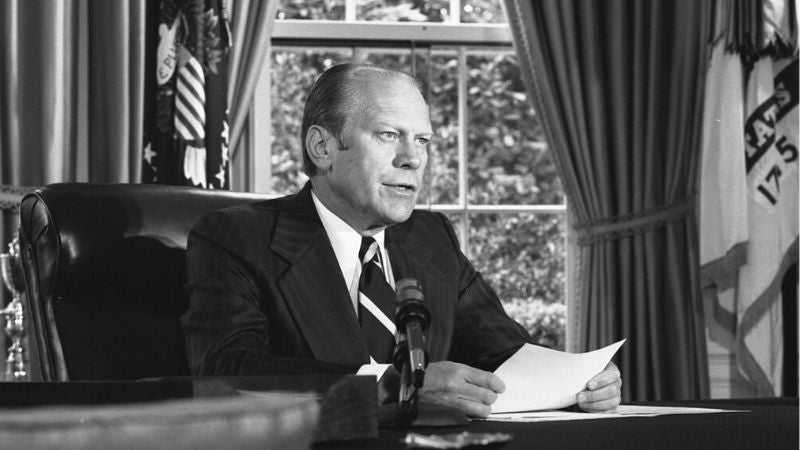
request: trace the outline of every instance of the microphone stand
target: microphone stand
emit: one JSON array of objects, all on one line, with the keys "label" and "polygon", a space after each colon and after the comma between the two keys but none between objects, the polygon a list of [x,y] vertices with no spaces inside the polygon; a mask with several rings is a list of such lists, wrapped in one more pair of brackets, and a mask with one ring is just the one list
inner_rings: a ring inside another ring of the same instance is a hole
[{"label": "microphone stand", "polygon": [[398,400],[397,423],[401,425],[411,425],[419,416],[418,392],[423,386],[428,357],[426,349],[425,332],[430,322],[430,312],[426,306],[420,284],[415,279],[407,278],[398,281],[396,286],[397,292],[397,307],[395,317],[395,322],[397,326],[396,344],[393,358],[394,366],[400,371],[400,383]]},{"label": "microphone stand", "polygon": [[398,401],[398,410],[397,421],[400,426],[409,426],[418,417],[418,391],[422,384],[424,377],[424,370],[421,377],[414,376],[417,372],[412,374],[409,358],[408,345],[404,335],[401,334],[394,353],[394,363],[395,367],[401,367],[400,374],[400,381]]},{"label": "microphone stand", "polygon": [[466,415],[454,408],[427,403],[420,403],[418,393],[423,384],[426,367],[422,366],[412,370],[411,356],[405,334],[398,333],[398,339],[393,357],[394,365],[400,371],[400,381],[398,401],[394,414],[390,414],[391,419],[386,422],[395,427],[426,426],[462,426],[468,423]]}]

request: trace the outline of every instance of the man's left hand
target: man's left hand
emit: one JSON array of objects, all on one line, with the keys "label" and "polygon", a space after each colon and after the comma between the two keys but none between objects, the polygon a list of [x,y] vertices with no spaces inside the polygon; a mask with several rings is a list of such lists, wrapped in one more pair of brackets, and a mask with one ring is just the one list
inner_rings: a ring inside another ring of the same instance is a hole
[{"label": "man's left hand", "polygon": [[592,378],[586,385],[586,389],[577,395],[578,405],[583,411],[590,412],[613,412],[621,402],[621,386],[622,384],[620,370],[611,362],[604,370]]}]

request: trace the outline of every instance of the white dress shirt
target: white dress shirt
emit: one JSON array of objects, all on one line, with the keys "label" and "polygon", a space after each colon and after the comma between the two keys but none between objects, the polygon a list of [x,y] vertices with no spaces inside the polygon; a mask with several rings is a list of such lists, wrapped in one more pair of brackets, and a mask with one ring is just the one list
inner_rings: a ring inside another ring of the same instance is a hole
[{"label": "white dress shirt", "polygon": [[[359,281],[362,269],[362,264],[358,256],[362,240],[362,236],[347,223],[331,211],[321,202],[312,189],[312,200],[331,244],[340,267],[342,275],[347,287],[356,316],[358,316]],[[393,290],[395,289],[395,282],[389,258],[385,245],[385,228],[372,235],[378,244],[380,257],[386,280]],[[370,357],[371,363],[363,365],[359,368],[357,375],[375,375],[378,381],[390,364],[378,364]]]},{"label": "white dress shirt", "polygon": [[[359,250],[361,245],[362,237],[359,233],[330,210],[323,204],[312,190],[312,199],[324,228],[330,241],[337,259],[355,311],[358,315],[359,281],[362,269],[362,264],[358,257]],[[395,289],[395,282],[385,244],[385,228],[372,235],[378,244],[380,258],[386,280],[393,290]]]}]

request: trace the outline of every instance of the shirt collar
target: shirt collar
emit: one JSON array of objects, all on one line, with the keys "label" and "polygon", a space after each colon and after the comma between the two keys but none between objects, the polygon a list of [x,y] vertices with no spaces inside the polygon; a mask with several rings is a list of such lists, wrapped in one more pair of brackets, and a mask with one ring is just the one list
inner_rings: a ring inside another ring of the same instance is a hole
[{"label": "shirt collar", "polygon": [[[361,243],[362,236],[353,228],[338,216],[327,208],[317,196],[312,189],[311,193],[313,202],[330,241],[344,274],[352,270],[347,262],[352,259],[358,261],[358,253]],[[382,253],[385,254],[385,228],[372,235],[378,244]]]}]

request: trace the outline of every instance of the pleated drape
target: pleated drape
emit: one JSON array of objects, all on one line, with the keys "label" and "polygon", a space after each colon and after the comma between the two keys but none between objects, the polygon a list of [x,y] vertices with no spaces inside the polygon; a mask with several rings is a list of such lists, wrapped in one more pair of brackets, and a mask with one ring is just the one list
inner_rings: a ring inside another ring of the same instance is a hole
[{"label": "pleated drape", "polygon": [[141,141],[145,5],[142,1],[38,0],[10,0],[0,3],[2,43],[0,50],[3,68],[0,80],[0,184],[17,185],[41,185],[54,182],[79,180],[96,182],[137,181],[139,176],[139,156]]},{"label": "pleated drape", "polygon": [[[0,184],[3,197],[13,204],[33,187],[58,182],[80,181],[99,182],[135,182],[139,180],[143,104],[144,36],[145,2],[137,0],[5,0],[0,2]],[[3,252],[17,230],[19,221],[16,210],[1,203],[2,219],[0,223],[0,248]],[[34,379],[38,368],[32,367]]]},{"label": "pleated drape", "polygon": [[[143,74],[145,2],[134,0],[103,1],[99,0],[5,0],[0,3],[0,138],[0,186],[39,186],[56,182],[79,181],[102,182],[134,182],[139,180],[141,139]],[[6,211],[0,230],[0,244],[5,245],[16,229],[16,213]]]},{"label": "pleated drape", "polygon": [[691,0],[505,0],[521,68],[536,109],[541,116],[568,199],[577,235],[577,272],[574,276],[575,298],[570,313],[573,350],[589,350],[627,337],[618,359],[623,375],[623,399],[630,400],[687,399],[707,396],[708,378],[702,310],[698,279],[698,247],[695,212],[704,82],[709,50],[710,3]]},{"label": "pleated drape", "polygon": [[[230,61],[230,72],[228,88],[231,124],[230,138],[231,158],[244,157],[252,140],[247,138],[252,129],[251,121],[252,100],[263,65],[269,54],[272,30],[278,2],[274,0],[236,0],[231,4],[233,40]],[[255,126],[268,127],[271,124],[255,124]],[[269,149],[250,149],[254,151],[269,151]]]}]

